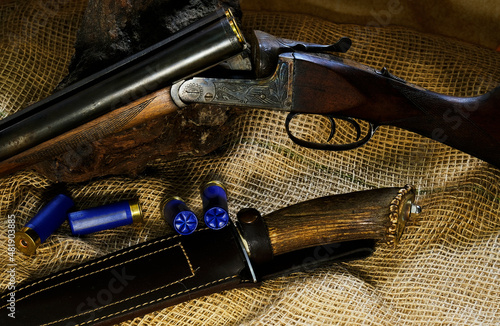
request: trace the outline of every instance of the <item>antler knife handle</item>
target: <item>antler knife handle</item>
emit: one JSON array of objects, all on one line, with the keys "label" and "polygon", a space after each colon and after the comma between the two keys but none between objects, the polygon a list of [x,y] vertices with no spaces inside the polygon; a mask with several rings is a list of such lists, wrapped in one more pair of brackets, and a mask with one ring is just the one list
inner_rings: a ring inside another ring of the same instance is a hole
[{"label": "antler knife handle", "polygon": [[270,257],[269,248],[274,256],[310,247],[353,240],[372,239],[397,244],[411,215],[420,212],[420,207],[414,204],[415,196],[415,188],[408,185],[402,188],[386,188],[356,192],[346,194],[329,196],[307,201],[281,209],[261,218],[256,210],[252,209],[243,210],[238,213],[239,226],[251,259],[258,262],[267,261]]}]

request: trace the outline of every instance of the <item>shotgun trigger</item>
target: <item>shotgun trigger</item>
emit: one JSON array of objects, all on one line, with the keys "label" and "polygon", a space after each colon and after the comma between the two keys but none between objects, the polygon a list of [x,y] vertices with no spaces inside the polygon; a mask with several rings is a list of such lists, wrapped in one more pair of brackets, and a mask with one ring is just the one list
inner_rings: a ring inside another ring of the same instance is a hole
[{"label": "shotgun trigger", "polygon": [[[368,122],[366,123],[367,127],[362,128],[358,121],[349,117],[342,117],[330,115],[320,115],[327,118],[330,123],[330,133],[326,142],[325,143],[319,142],[313,142],[298,138],[299,137],[294,136],[290,128],[290,124],[294,117],[301,115],[305,115],[305,113],[291,112],[293,113],[289,113],[285,121],[285,129],[290,139],[297,144],[304,147],[312,149],[338,151],[349,150],[357,148],[367,143],[373,136],[378,126]],[[337,131],[337,120],[345,121],[355,129],[356,133],[356,140],[352,142],[343,144],[335,144],[329,143],[333,138]],[[366,132],[362,138],[363,129]]]}]

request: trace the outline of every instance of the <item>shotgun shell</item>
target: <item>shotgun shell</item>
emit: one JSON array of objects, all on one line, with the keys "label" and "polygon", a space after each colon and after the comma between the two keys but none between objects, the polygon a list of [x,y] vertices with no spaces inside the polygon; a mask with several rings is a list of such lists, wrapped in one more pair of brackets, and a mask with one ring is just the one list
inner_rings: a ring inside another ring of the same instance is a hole
[{"label": "shotgun shell", "polygon": [[68,214],[69,224],[73,235],[77,236],[84,235],[100,231],[141,222],[143,221],[143,215],[138,200],[132,201],[124,201],[74,212]]},{"label": "shotgun shell", "polygon": [[222,183],[217,181],[211,181],[206,184],[203,189],[202,194],[202,198],[205,224],[210,228],[216,230],[220,229],[224,227],[228,224],[229,220],[227,201],[227,197],[225,189]]},{"label": "shotgun shell", "polygon": [[42,243],[55,231],[59,228],[66,219],[68,210],[74,205],[72,199],[62,194],[60,194],[55,197],[47,204],[19,231],[15,233],[15,244],[18,250],[27,255],[33,255],[35,252],[37,247]]},{"label": "shotgun shell", "polygon": [[182,235],[186,235],[190,234],[194,232],[198,225],[198,220],[195,214],[190,210],[188,208],[181,198],[177,197],[172,197],[163,202],[162,213],[165,220],[176,232]]}]

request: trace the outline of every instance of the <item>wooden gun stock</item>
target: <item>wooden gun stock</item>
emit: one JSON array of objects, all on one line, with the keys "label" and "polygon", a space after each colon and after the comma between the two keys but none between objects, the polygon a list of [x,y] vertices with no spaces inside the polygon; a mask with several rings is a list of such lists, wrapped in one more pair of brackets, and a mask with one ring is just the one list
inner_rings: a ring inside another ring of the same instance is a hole
[{"label": "wooden gun stock", "polygon": [[368,121],[376,126],[390,125],[402,128],[441,142],[500,167],[500,95],[500,86],[481,96],[465,98],[443,95],[426,90],[410,84],[392,75],[385,69],[377,71],[349,60],[329,59],[309,55],[295,54],[293,86],[294,100],[293,111],[326,115],[357,118]]}]

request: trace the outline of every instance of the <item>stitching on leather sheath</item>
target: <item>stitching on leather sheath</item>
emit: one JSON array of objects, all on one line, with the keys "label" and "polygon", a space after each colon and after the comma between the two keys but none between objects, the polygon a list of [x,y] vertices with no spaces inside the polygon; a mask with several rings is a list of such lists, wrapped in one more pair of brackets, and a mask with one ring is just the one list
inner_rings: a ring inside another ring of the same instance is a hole
[{"label": "stitching on leather sheath", "polygon": [[[47,290],[73,281],[102,271],[111,269],[121,265],[123,265],[132,261],[170,249],[176,246],[180,246],[185,256],[191,271],[194,275],[194,270],[184,249],[180,243],[178,243],[169,247],[154,251],[141,256],[100,269],[71,279],[39,290],[21,297],[16,301],[18,302],[31,296]],[[129,250],[125,252],[115,255],[109,257],[103,260],[86,265],[80,267],[73,270],[69,270],[61,274],[55,275],[47,279],[39,280],[41,281],[29,285],[25,287],[18,290],[29,288],[29,287],[42,282],[47,281],[58,276],[73,272],[78,270],[82,268],[91,266],[95,264],[103,262],[115,257],[117,257],[141,248],[163,241],[166,241],[178,237],[178,235],[163,239],[161,239],[145,245],[135,248]],[[7,305],[3,305],[0,309],[3,309]]]},{"label": "stitching on leather sheath", "polygon": [[[92,266],[96,264],[101,263],[113,258],[118,257],[122,255],[127,254],[130,252],[141,249],[145,247],[153,245],[161,242],[170,240],[180,236],[181,235],[174,235],[174,236],[162,239],[157,240],[152,242],[141,245],[138,247],[133,248],[118,254],[112,255],[102,260],[91,262],[75,268],[72,268],[63,272],[54,275],[50,277],[45,278],[35,282],[19,288],[16,292],[23,290],[40,283],[48,281],[60,276],[78,271],[78,270]],[[7,294],[0,297],[0,299],[4,299],[8,296],[8,292]],[[0,307],[2,309],[8,305],[5,305]]]},{"label": "stitching on leather sheath", "polygon": [[39,290],[35,292],[29,294],[16,301],[18,302],[31,296],[58,286],[63,284],[68,283],[73,281],[102,271],[111,269],[116,267],[151,255],[167,250],[171,249],[179,245],[185,256],[191,271],[193,275],[189,276],[191,277],[194,276],[194,271],[188,257],[181,244],[177,242],[177,244],[143,255],[134,258],[111,266],[106,267],[90,273],[89,274],[85,274],[67,281],[56,284]]},{"label": "stitching on leather sheath", "polygon": [[[170,249],[176,247],[180,247],[180,248],[185,256],[187,262],[191,271],[191,275],[190,275],[154,289],[136,295],[125,299],[120,300],[98,308],[78,314],[74,315],[55,321],[42,325],[49,325],[63,321],[75,317],[87,314],[114,305],[130,300],[135,298],[164,288],[174,284],[178,283],[195,276],[195,271],[193,268],[189,258],[181,243],[176,244],[169,247],[156,251],[150,254],[152,254],[162,251]],[[136,258],[136,259],[144,257],[151,255],[149,254]],[[135,259],[131,259],[130,261],[135,260]]]},{"label": "stitching on leather sheath", "polygon": [[[170,240],[182,236],[177,234],[173,236],[166,238],[161,239],[151,242],[143,244],[125,251],[118,254],[114,254],[110,256],[105,259],[92,262],[73,268],[46,278],[40,280],[35,282],[21,287],[15,291],[16,293],[20,291],[43,282],[46,282],[60,276],[78,271],[81,269],[89,267],[94,265],[100,263],[104,262],[110,259],[118,257],[140,249],[162,242]],[[207,226],[194,231],[197,232],[208,230]],[[0,297],[0,300],[2,300],[10,294],[7,293]],[[8,305],[0,306],[0,310],[4,308]],[[19,299],[19,301],[33,294],[29,295]],[[36,292],[43,291],[41,290]]]},{"label": "stitching on leather sheath", "polygon": [[[88,321],[78,324],[79,325],[85,325],[90,323],[94,323],[99,320],[107,318],[123,313],[127,311],[132,310],[160,301],[165,300],[171,297],[195,290],[218,283],[231,279],[238,277],[238,274],[234,274],[236,275],[226,277],[221,279],[210,282],[204,284],[191,289],[180,291],[160,298],[125,309],[121,311],[117,312]],[[159,288],[135,296],[115,303],[95,309],[91,311],[87,311],[84,313],[89,313],[109,306],[115,304],[134,298],[138,296],[146,294],[159,289]],[[46,324],[40,326],[45,326],[64,321],[68,319],[82,315],[83,314],[75,315],[59,320]],[[162,288],[169,286],[175,283],[180,282],[190,277],[185,278],[180,280],[166,285],[161,287]]]}]

